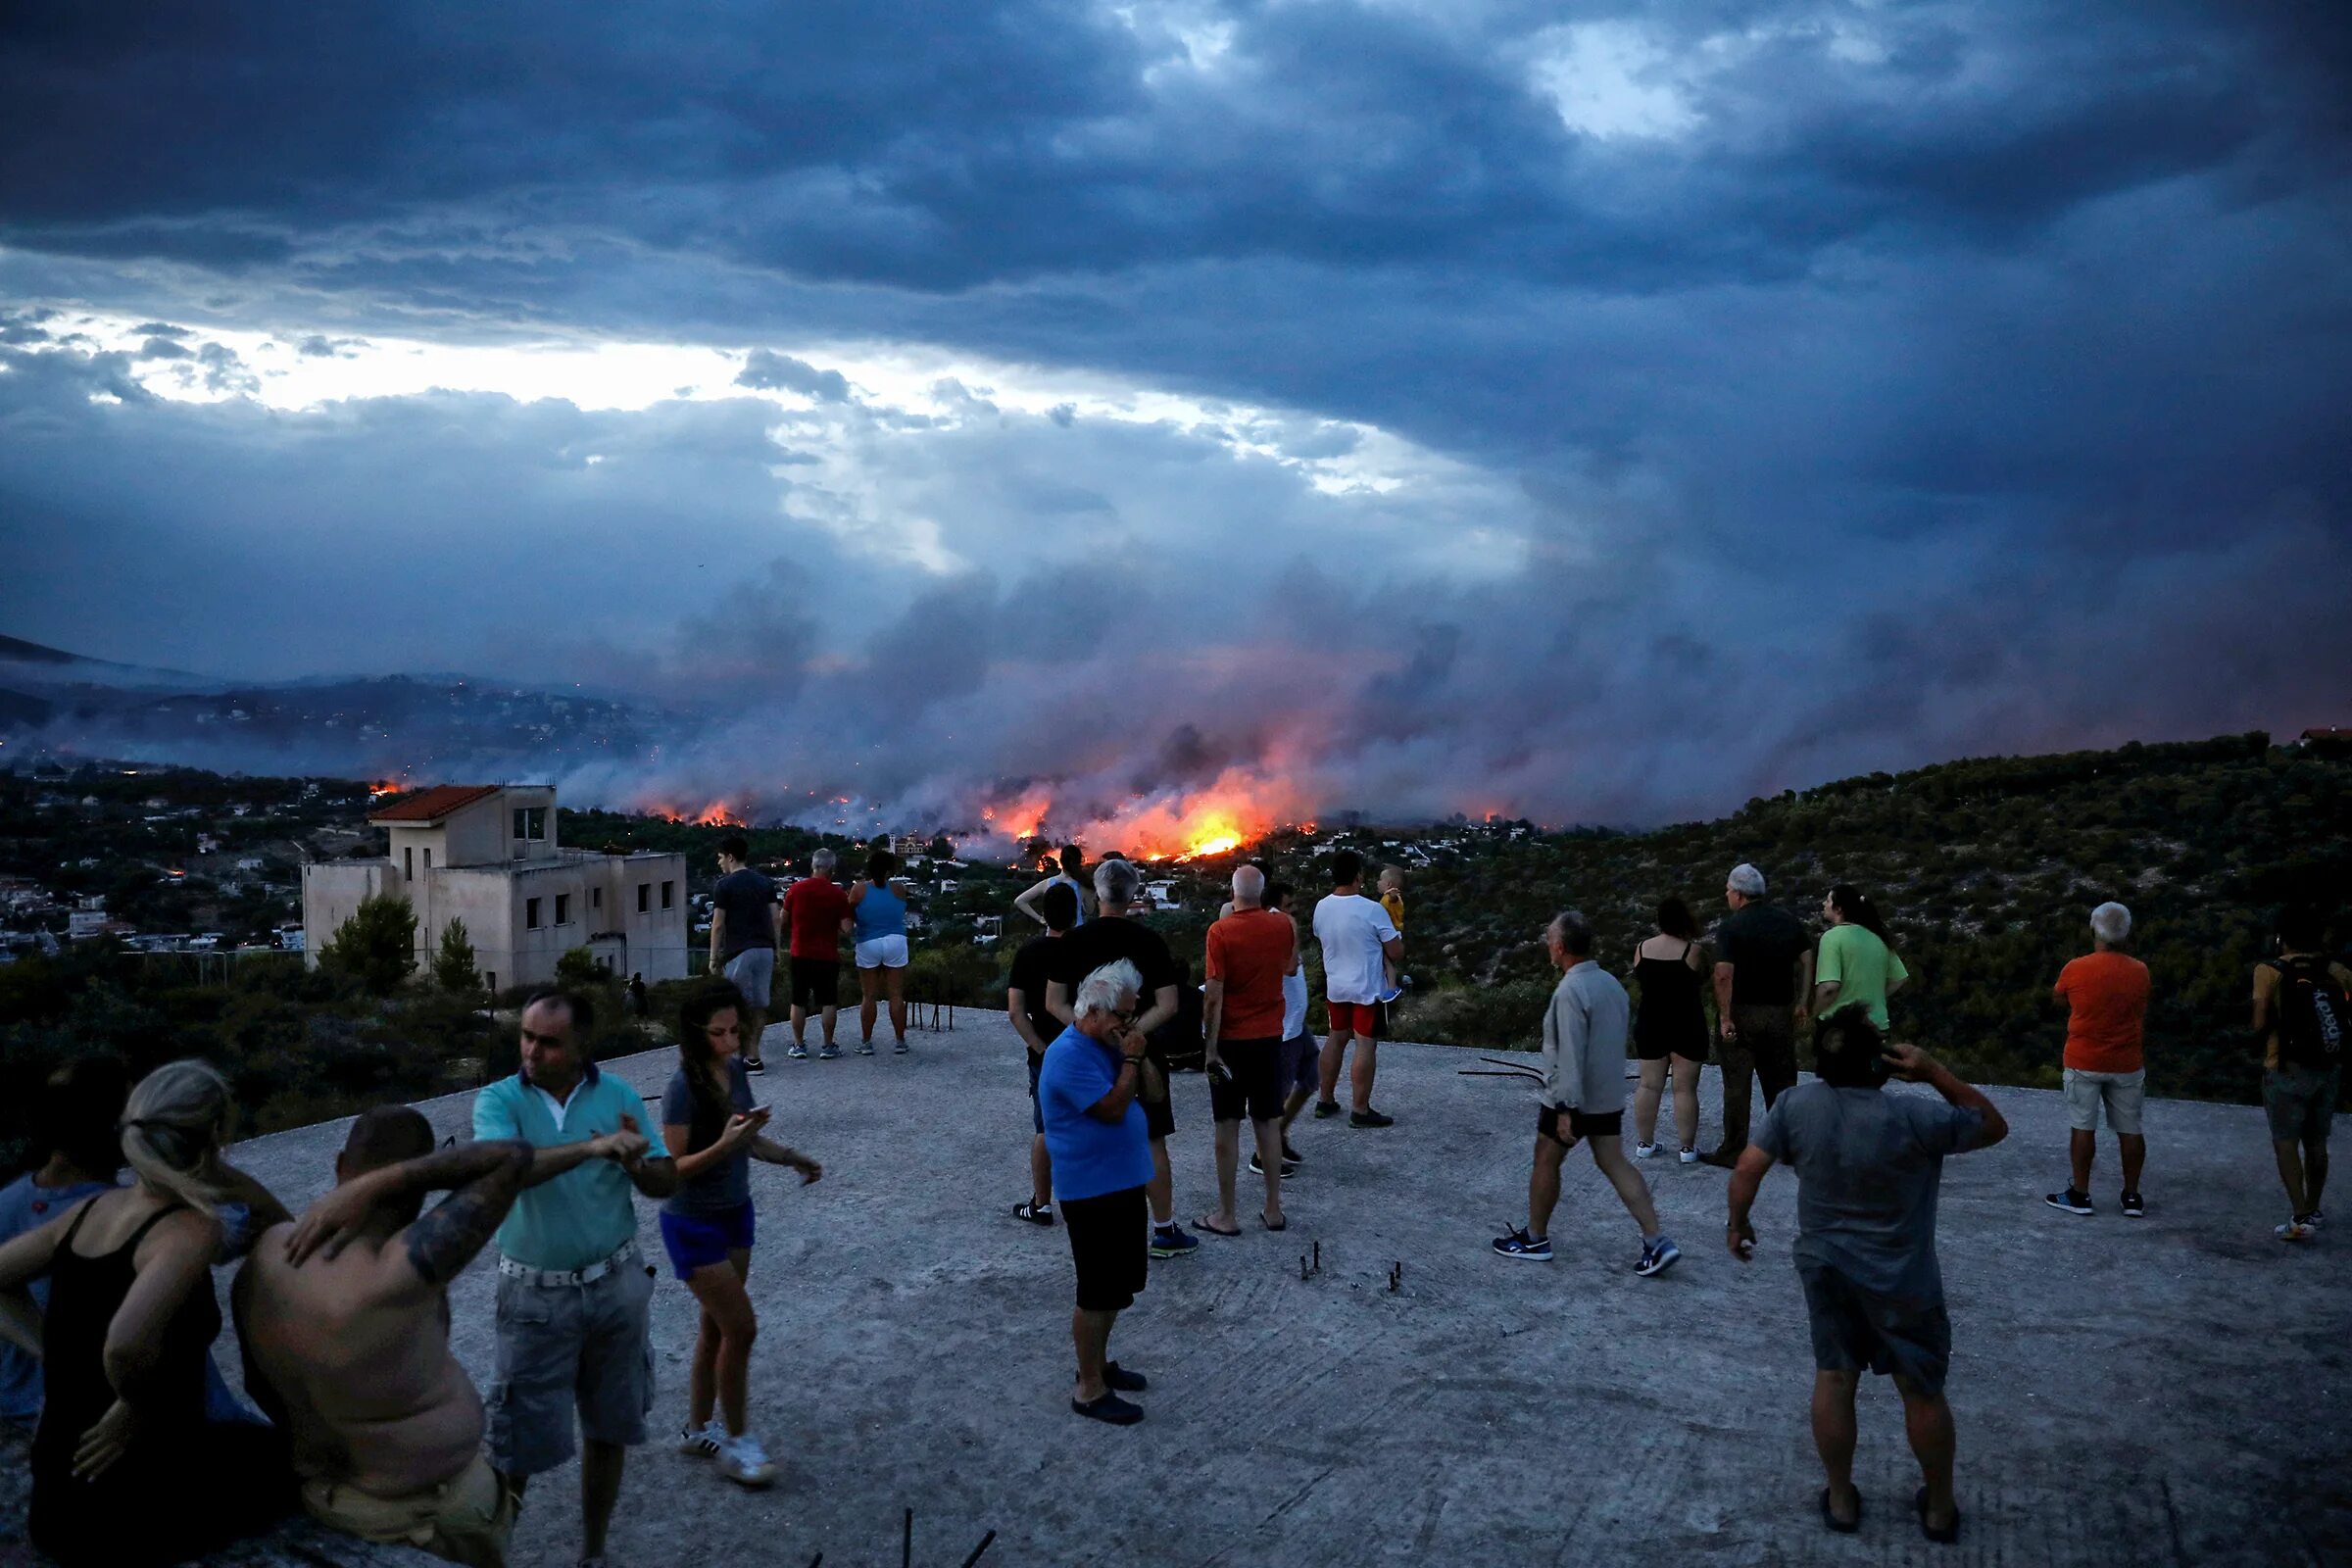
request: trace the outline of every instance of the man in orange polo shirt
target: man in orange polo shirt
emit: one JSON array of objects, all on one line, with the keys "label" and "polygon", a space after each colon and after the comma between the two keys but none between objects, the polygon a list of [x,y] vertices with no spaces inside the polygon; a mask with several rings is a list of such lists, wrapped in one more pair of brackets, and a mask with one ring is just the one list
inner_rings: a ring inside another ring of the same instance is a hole
[{"label": "man in orange polo shirt", "polygon": [[2122,951],[2132,927],[2129,909],[2112,901],[2093,909],[2090,919],[2095,951],[2064,965],[2053,993],[2071,1008],[2064,1056],[2064,1086],[2072,1119],[2070,1184],[2064,1192],[2045,1195],[2048,1205],[2081,1216],[2096,1212],[2087,1192],[2101,1107],[2121,1149],[2123,1184],[2120,1205],[2125,1218],[2145,1215],[2139,1187],[2146,1147],[2140,1124],[2145,1083],[2141,1045],[2150,979],[2145,965]]},{"label": "man in orange polo shirt", "polygon": [[1204,1068],[1210,1078],[1219,1209],[1199,1221],[1200,1229],[1220,1237],[1237,1237],[1236,1189],[1240,1127],[1245,1115],[1252,1123],[1267,1192],[1261,1222],[1268,1231],[1287,1227],[1281,1201],[1283,1084],[1279,1065],[1285,1014],[1284,977],[1298,970],[1296,929],[1288,916],[1264,907],[1265,876],[1256,866],[1245,864],[1232,874],[1233,910],[1210,926],[1206,940],[1206,982],[1203,1002]]}]

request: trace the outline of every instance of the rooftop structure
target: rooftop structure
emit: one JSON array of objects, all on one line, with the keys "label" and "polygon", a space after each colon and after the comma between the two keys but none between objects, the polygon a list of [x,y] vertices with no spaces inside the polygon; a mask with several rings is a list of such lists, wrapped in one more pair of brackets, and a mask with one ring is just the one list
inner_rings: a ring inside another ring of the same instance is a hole
[{"label": "rooftop structure", "polygon": [[[995,1529],[986,1564],[1483,1565],[1519,1563],[1873,1564],[1932,1561],[1906,1507],[1917,1481],[1890,1388],[1866,1379],[1857,1479],[1868,1504],[1860,1536],[1829,1537],[1814,1510],[1820,1480],[1805,1426],[1812,1368],[1800,1289],[1789,1264],[1796,1182],[1775,1171],[1756,1210],[1761,1255],[1743,1267],[1723,1250],[1724,1173],[1645,1162],[1684,1263],[1654,1282],[1630,1273],[1638,1244],[1621,1208],[1582,1151],[1569,1158],[1548,1268],[1494,1258],[1487,1240],[1523,1215],[1534,1104],[1521,1085],[1455,1075],[1473,1057],[1446,1048],[1384,1044],[1381,1089],[1399,1125],[1380,1134],[1304,1120],[1287,1233],[1205,1241],[1198,1258],[1156,1266],[1111,1348],[1152,1380],[1143,1425],[1115,1434],[1067,1413],[1071,1271],[1065,1233],[1016,1223],[1030,1123],[1018,1043],[1001,1018],[961,1016],[953,1035],[916,1034],[914,1054],[801,1064],[769,1051],[775,1136],[823,1161],[820,1184],[754,1164],[761,1235],[749,1284],[761,1312],[751,1409],[782,1471],[771,1493],[743,1494],[658,1440],[632,1454],[612,1543],[613,1561],[897,1562],[903,1507],[915,1509],[915,1561],[955,1564]],[[2113,1166],[2101,1163],[2098,1218],[2058,1215],[2038,1196],[2063,1175],[2068,1114],[2056,1092],[1995,1089],[2011,1139],[1946,1164],[1940,1249],[1954,1324],[1963,1562],[2036,1568],[2342,1561],[2352,1537],[2352,1497],[2328,1482],[2352,1455],[2352,1347],[2343,1335],[2352,1247],[2290,1249],[2271,1239],[2278,1202],[2259,1107],[2151,1101],[2148,1218],[2113,1215]],[[299,1208],[324,1188],[343,1122],[247,1143],[233,1155]],[[574,1475],[539,1477],[514,1539],[514,1568],[568,1568],[578,1550]],[[697,1310],[664,1265],[653,1307],[658,1435],[677,1430]],[[1179,1074],[1174,1164],[1180,1215],[1198,1214],[1211,1194],[1203,1080]],[[494,1277],[485,1259],[453,1287],[454,1343],[477,1385],[491,1378]],[[606,1063],[650,1097],[673,1071],[666,1051]],[[469,1096],[425,1105],[438,1133],[466,1136]],[[640,1244],[659,1258],[654,1203],[640,1202]],[[1711,1132],[1719,1085],[1702,1089]]]},{"label": "rooftop structure", "polygon": [[586,947],[606,968],[655,981],[687,974],[686,858],[676,853],[612,855],[564,851],[559,843],[556,791],[548,785],[446,785],[416,792],[370,813],[368,821],[387,830],[387,855],[379,859],[321,861],[303,866],[304,949],[311,960],[366,897],[396,895],[408,898],[417,915],[416,954],[419,966],[429,962],[449,922],[462,919],[489,988],[548,982],[564,951]]}]

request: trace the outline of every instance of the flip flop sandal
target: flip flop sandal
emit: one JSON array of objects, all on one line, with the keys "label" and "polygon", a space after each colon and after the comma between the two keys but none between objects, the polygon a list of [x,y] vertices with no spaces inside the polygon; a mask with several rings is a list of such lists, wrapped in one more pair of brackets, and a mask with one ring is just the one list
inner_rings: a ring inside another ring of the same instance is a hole
[{"label": "flip flop sandal", "polygon": [[1197,1228],[1204,1233],[1226,1239],[1237,1238],[1243,1233],[1238,1225],[1232,1230],[1221,1230],[1203,1218],[1196,1221]]},{"label": "flip flop sandal", "polygon": [[1849,1521],[1841,1521],[1834,1515],[1832,1500],[1832,1489],[1825,1487],[1820,1494],[1820,1509],[1824,1525],[1834,1533],[1852,1535],[1858,1531],[1861,1518],[1861,1494],[1856,1492],[1857,1503],[1855,1517]]},{"label": "flip flop sandal", "polygon": [[1949,1523],[1940,1529],[1930,1526],[1927,1519],[1928,1492],[1924,1485],[1916,1492],[1914,1505],[1924,1536],[1932,1543],[1948,1544],[1957,1543],[1960,1534],[1961,1514],[1955,1500],[1953,1515]]},{"label": "flip flop sandal", "polygon": [[1288,1226],[1287,1216],[1280,1222],[1267,1221],[1262,1213],[1258,1217],[1263,1228],[1270,1232],[1280,1232],[1286,1230]]}]

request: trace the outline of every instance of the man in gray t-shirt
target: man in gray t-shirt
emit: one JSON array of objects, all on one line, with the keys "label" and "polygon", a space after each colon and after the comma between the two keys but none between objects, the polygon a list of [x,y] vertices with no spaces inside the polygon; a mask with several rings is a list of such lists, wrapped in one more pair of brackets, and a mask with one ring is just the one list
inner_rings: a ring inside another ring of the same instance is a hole
[{"label": "man in gray t-shirt", "polygon": [[[1829,1480],[1819,1506],[1830,1529],[1846,1534],[1857,1525],[1862,1502],[1850,1477],[1856,1435],[1854,1401],[1862,1368],[1892,1375],[1906,1411],[1906,1429],[1926,1482],[1915,1501],[1924,1532],[1935,1542],[1956,1540],[1959,1516],[1952,1494],[1954,1425],[1942,1393],[1951,1337],[1934,1238],[1943,1157],[1991,1145],[2006,1136],[2008,1125],[1989,1100],[1915,1046],[1885,1044],[1861,1004],[1825,1019],[1815,1042],[1819,1080],[1790,1089],[1771,1107],[1757,1141],[1740,1155],[1731,1186],[1727,1243],[1736,1257],[1747,1262],[1757,1240],[1748,1215],[1763,1177],[1777,1161],[1790,1163],[1798,1175],[1798,1235],[1790,1250],[1805,1294],[1817,1367],[1812,1411],[1815,1440]],[[1942,1099],[1886,1094],[1881,1087],[1888,1075],[1931,1085]]]}]

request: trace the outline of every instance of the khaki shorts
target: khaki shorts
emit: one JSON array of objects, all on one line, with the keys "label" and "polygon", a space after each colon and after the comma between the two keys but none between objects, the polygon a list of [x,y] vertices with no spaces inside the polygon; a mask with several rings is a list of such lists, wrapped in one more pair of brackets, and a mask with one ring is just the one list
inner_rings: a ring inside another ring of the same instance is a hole
[{"label": "khaki shorts", "polygon": [[655,1282],[635,1251],[614,1271],[584,1287],[541,1287],[502,1274],[498,1276],[496,1372],[487,1402],[490,1459],[506,1476],[528,1477],[556,1467],[574,1456],[574,1409],[580,1434],[590,1441],[630,1446],[644,1442],[655,1391],[648,1313]]},{"label": "khaki shorts", "polygon": [[2075,1131],[2096,1131],[2103,1104],[2109,1130],[2123,1136],[2140,1136],[2144,1089],[2144,1068],[2124,1074],[2066,1068],[2063,1073],[2063,1087]]},{"label": "khaki shorts", "polygon": [[346,1485],[316,1479],[304,1483],[303,1498],[310,1515],[328,1526],[370,1543],[408,1545],[468,1568],[504,1568],[507,1544],[518,1504],[484,1456],[477,1453],[461,1474],[435,1487],[400,1497],[379,1496]]}]

